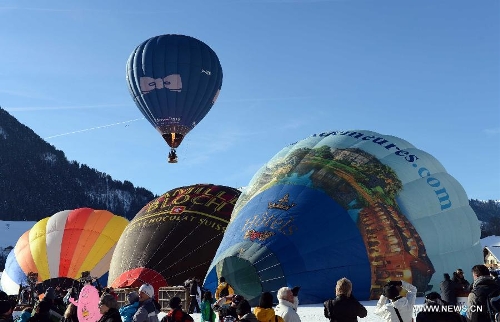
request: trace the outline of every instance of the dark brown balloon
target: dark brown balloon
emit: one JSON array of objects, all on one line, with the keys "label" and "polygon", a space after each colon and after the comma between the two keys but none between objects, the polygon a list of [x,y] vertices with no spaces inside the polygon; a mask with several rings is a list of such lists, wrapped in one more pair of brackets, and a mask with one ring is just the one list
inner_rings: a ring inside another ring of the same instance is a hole
[{"label": "dark brown balloon", "polygon": [[133,269],[143,267],[154,270],[164,277],[169,285],[182,285],[188,278],[197,277],[202,279],[205,275],[221,241],[230,219],[233,208],[240,194],[239,190],[229,187],[210,184],[198,184],[177,188],[169,191],[149,203],[139,212],[125,229],[118,242],[112,258],[108,279],[110,283],[126,272]]}]

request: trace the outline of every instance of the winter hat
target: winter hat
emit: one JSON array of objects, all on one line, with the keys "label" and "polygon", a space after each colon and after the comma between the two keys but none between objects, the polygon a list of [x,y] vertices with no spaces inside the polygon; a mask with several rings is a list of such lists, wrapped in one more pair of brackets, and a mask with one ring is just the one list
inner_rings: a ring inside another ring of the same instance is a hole
[{"label": "winter hat", "polygon": [[128,302],[131,304],[137,302],[139,300],[139,296],[137,292],[134,291],[130,292],[127,296]]},{"label": "winter hat", "polygon": [[6,300],[0,300],[0,315],[6,314],[12,307],[10,301]]},{"label": "winter hat", "polygon": [[441,297],[439,293],[435,292],[430,292],[432,293],[428,293],[425,297],[426,299],[431,300],[441,299]]},{"label": "winter hat", "polygon": [[384,295],[388,298],[392,300],[399,296],[400,291],[399,290],[396,285],[385,285],[384,288]]},{"label": "winter hat", "polygon": [[236,313],[240,316],[242,316],[251,312],[251,307],[248,301],[243,299],[244,300],[241,300],[236,309]]},{"label": "winter hat", "polygon": [[233,295],[232,299],[232,303],[236,305],[238,305],[243,299],[244,301],[244,297],[240,295],[234,294],[236,295]]},{"label": "winter hat", "polygon": [[54,300],[55,298],[55,291],[53,287],[50,287],[46,290],[44,298],[46,298],[50,300]]},{"label": "winter hat", "polygon": [[174,297],[170,299],[169,303],[169,307],[173,309],[179,308],[181,303],[181,299],[178,297]]},{"label": "winter hat", "polygon": [[154,294],[154,289],[152,285],[146,283],[146,284],[141,285],[141,287],[139,289],[139,293],[142,292],[149,296],[151,298],[153,298]]},{"label": "winter hat", "polygon": [[296,286],[292,288],[292,293],[294,296],[295,297],[299,296],[298,295],[299,289],[300,291],[301,286]]}]

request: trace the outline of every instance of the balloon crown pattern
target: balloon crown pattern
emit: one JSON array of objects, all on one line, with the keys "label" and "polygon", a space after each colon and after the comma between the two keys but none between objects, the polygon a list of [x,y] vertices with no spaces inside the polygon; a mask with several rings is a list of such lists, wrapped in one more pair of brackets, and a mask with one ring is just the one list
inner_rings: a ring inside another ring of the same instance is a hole
[{"label": "balloon crown pattern", "polygon": [[284,197],[278,200],[278,202],[268,202],[268,209],[279,209],[287,211],[288,210],[296,205],[295,203],[289,203],[289,195],[287,192]]}]

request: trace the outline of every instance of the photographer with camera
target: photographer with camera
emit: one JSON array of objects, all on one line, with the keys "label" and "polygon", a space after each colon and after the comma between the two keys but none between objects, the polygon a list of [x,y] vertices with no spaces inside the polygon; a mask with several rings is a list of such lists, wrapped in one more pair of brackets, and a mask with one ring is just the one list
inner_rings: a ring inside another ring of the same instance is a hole
[{"label": "photographer with camera", "polygon": [[[402,281],[390,281],[384,286],[382,295],[380,297],[374,312],[376,314],[388,322],[411,322],[412,320],[413,307],[415,303],[417,288],[411,284],[401,280]],[[407,293],[405,297],[400,295],[402,289],[406,289]]]}]

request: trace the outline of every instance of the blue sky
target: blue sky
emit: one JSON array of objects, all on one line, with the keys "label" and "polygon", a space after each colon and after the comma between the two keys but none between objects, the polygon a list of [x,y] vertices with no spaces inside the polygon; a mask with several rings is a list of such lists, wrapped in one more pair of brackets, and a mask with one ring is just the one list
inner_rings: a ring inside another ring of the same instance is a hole
[{"label": "blue sky", "polygon": [[[197,183],[211,183],[239,187],[247,185],[255,172],[285,146],[315,133],[333,130],[369,130],[400,137],[437,158],[462,185],[471,199],[500,199],[500,24],[499,1],[422,0],[418,1],[323,1],[319,0],[135,1],[126,0],[37,2],[20,0],[4,0],[0,5],[0,38],[2,67],[0,71],[0,106],[73,160],[86,164],[119,180],[126,180],[160,194],[176,187]],[[216,104],[178,148],[179,164],[167,164],[166,159],[169,149],[156,131],[142,116],[128,92],[125,77],[125,62],[134,48],[147,38],[168,33],[189,35],[205,42],[218,54],[224,73],[222,89]]]}]

